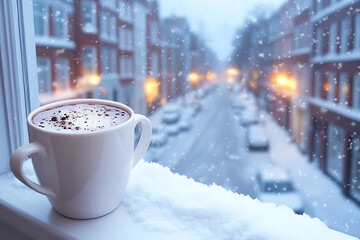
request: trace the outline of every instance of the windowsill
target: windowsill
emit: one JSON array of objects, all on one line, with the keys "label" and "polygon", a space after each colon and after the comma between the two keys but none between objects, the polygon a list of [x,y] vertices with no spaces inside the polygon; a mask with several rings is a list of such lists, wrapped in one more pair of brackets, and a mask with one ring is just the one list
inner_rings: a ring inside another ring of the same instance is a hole
[{"label": "windowsill", "polygon": [[309,97],[309,103],[311,103],[319,106],[325,110],[323,111],[327,111],[329,110],[338,114],[346,117],[350,119],[352,119],[356,121],[360,121],[360,111],[359,111],[356,109],[348,107],[344,105],[337,104],[331,101],[318,98],[319,97]]},{"label": "windowsill", "polygon": [[[169,169],[154,163],[141,162],[133,169],[125,195],[119,207],[111,213],[103,217],[90,220],[74,220],[63,217],[55,212],[45,197],[31,190],[18,181],[10,174],[0,175],[0,220],[33,239],[112,239],[116,238],[131,239],[220,239],[226,236],[237,236],[243,239],[315,239],[338,239],[349,240],[354,238],[327,228],[319,219],[312,219],[306,215],[296,215],[288,208],[283,206],[277,207],[273,204],[264,204],[245,196],[234,193],[215,185],[209,186],[195,182],[191,179],[171,173]],[[23,169],[30,177],[34,177],[31,162],[27,160]]]},{"label": "windowsill", "polygon": [[37,46],[56,47],[61,48],[74,49],[76,46],[75,42],[71,40],[67,39],[63,39],[50,36],[36,36],[35,38],[35,42]]}]

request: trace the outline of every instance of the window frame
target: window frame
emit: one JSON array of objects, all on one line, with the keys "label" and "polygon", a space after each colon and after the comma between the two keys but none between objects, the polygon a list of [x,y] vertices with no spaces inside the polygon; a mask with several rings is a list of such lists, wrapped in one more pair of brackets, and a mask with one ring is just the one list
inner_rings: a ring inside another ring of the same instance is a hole
[{"label": "window frame", "polygon": [[358,72],[354,74],[353,79],[353,89],[352,87],[353,92],[352,107],[360,111],[360,72]]},{"label": "window frame", "polygon": [[[2,97],[1,104],[5,111],[4,113],[7,117],[6,127],[13,130],[10,134],[9,131],[6,137],[4,133],[0,138],[8,142],[10,146],[9,155],[19,147],[28,142],[27,126],[26,120],[29,113],[40,105],[39,100],[39,95],[36,60],[34,19],[32,1],[0,1],[0,72]],[[9,171],[9,159],[1,159],[0,174]],[[23,118],[23,122],[18,120]],[[5,152],[2,157],[6,156]]]}]

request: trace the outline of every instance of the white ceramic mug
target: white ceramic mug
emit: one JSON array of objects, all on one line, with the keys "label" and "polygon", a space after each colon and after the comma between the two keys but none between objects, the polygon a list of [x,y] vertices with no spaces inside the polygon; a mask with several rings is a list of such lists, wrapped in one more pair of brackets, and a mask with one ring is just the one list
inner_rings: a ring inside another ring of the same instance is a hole
[{"label": "white ceramic mug", "polygon": [[[52,103],[41,107],[32,112],[27,119],[30,143],[19,148],[12,155],[10,163],[11,169],[16,177],[27,186],[40,193],[46,195],[55,210],[65,216],[77,219],[86,219],[99,217],[113,211],[119,205],[127,184],[131,170],[139,161],[149,146],[151,135],[151,125],[149,119],[132,111],[128,106],[112,101],[93,99],[77,99],[75,100],[68,100]],[[113,127],[92,132],[79,133],[75,132],[58,132],[46,130],[35,125],[32,120],[35,115],[44,110],[64,105],[80,103],[101,104],[113,106],[125,110],[130,114],[130,118],[122,124]],[[35,183],[25,176],[23,169],[24,159],[32,154],[33,165],[40,184]],[[138,144],[134,152],[134,129],[139,122],[142,126],[142,133]]]}]

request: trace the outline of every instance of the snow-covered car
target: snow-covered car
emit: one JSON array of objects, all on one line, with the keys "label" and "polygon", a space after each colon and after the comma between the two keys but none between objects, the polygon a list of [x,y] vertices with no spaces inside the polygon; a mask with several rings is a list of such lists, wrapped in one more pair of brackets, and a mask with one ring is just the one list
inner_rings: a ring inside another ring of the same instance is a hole
[{"label": "snow-covered car", "polygon": [[176,123],[179,119],[180,118],[181,110],[179,106],[178,106],[172,105],[174,106],[166,106],[163,112],[162,119],[163,123],[168,124]]},{"label": "snow-covered car", "polygon": [[154,126],[152,129],[152,135],[150,145],[153,146],[157,147],[161,146],[166,143],[167,139],[167,134],[163,128],[164,127],[160,127]]},{"label": "snow-covered car", "polygon": [[191,120],[190,118],[184,118],[180,120],[178,124],[180,130],[188,130],[190,129],[192,125]]},{"label": "snow-covered car", "polygon": [[247,132],[246,139],[247,137],[247,145],[250,150],[264,150],[262,151],[268,150],[269,146],[269,142],[268,137],[266,133],[265,126],[261,124],[253,124],[248,127]]},{"label": "snow-covered car", "polygon": [[301,196],[298,191],[294,187],[290,175],[285,169],[278,167],[268,167],[259,171],[257,177],[259,188],[258,199],[263,202],[271,202],[277,205],[284,205],[289,207],[297,214],[303,214],[305,209],[303,200]]},{"label": "snow-covered car", "polygon": [[170,125],[166,125],[166,132],[170,135],[175,135],[179,133],[180,131],[179,125],[177,124],[168,124]]},{"label": "snow-covered car", "polygon": [[249,126],[249,125],[258,123],[258,117],[255,110],[249,110],[247,109],[242,112],[240,120],[241,125],[245,126]]}]

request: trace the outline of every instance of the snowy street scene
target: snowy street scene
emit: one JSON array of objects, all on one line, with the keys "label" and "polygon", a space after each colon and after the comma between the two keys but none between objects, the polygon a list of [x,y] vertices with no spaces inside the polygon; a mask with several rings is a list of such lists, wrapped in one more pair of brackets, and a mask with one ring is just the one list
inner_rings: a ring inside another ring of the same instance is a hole
[{"label": "snowy street scene", "polygon": [[297,240],[314,239],[335,240],[360,239],[360,0],[220,0],[1,0],[0,6],[0,134],[0,238],[5,240],[56,239],[142,239]]}]

